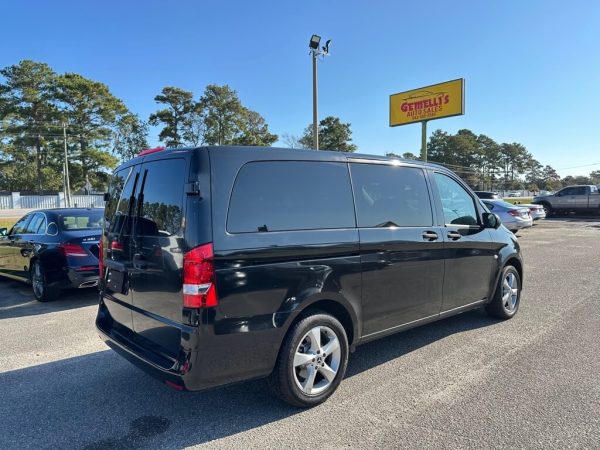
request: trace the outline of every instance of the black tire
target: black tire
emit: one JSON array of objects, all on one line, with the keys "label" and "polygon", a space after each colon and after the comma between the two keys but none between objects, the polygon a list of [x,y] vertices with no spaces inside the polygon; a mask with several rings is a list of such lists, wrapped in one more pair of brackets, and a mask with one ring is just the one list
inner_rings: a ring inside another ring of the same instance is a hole
[{"label": "black tire", "polygon": [[[517,312],[520,304],[521,292],[521,281],[519,273],[515,267],[511,265],[506,265],[503,270],[494,294],[492,301],[486,306],[486,310],[489,315],[493,317],[506,320],[512,318]],[[514,281],[514,285],[510,288],[511,294],[508,293],[509,289],[507,285],[511,276]]]},{"label": "black tire", "polygon": [[32,264],[30,270],[30,278],[33,293],[37,301],[42,302],[46,302],[54,300],[58,297],[59,291],[57,288],[48,285],[45,272],[39,260],[35,260]]},{"label": "black tire", "polygon": [[542,206],[544,209],[547,217],[550,217],[555,215],[555,212],[549,203],[543,203]]},{"label": "black tire", "polygon": [[[298,321],[288,332],[284,340],[277,359],[276,365],[268,380],[269,385],[274,394],[282,400],[294,406],[304,408],[316,406],[327,400],[335,391],[344,377],[348,360],[348,342],[344,328],[338,320],[329,314],[319,312],[315,312]],[[313,352],[309,334],[315,329],[319,330],[320,339],[329,338],[326,342],[321,341],[321,352],[333,347],[327,345],[334,341],[330,332],[334,333],[339,344],[339,355],[336,350],[322,358]],[[320,389],[325,390],[310,395],[305,392],[299,384],[304,375],[306,383],[313,370],[315,374],[312,378],[316,392]],[[302,349],[302,354],[315,356],[305,365],[299,366],[294,364],[297,349]],[[337,360],[337,372],[334,377],[329,369],[334,368]],[[328,380],[323,373],[328,373],[332,380]],[[319,384],[326,386],[319,388]],[[305,349],[306,344],[310,347]],[[318,366],[323,363],[323,367]]]}]

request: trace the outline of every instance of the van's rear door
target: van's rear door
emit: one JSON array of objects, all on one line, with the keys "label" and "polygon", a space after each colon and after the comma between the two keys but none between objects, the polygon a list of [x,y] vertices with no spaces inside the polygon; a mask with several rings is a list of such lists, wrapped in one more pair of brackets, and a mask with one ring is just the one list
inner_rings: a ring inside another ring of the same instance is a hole
[{"label": "van's rear door", "polygon": [[103,259],[105,270],[102,292],[105,304],[113,320],[126,328],[133,329],[133,321],[130,307],[133,302],[129,279],[132,266],[133,249],[132,234],[132,216],[135,209],[136,194],[139,184],[139,166],[130,166],[117,171],[113,176],[105,209],[105,225],[102,237],[104,255]]},{"label": "van's rear door", "polygon": [[133,254],[132,258],[131,287],[133,291],[133,323],[135,332],[150,341],[160,353],[175,358],[180,347],[181,331],[178,326],[182,321],[182,278],[183,256],[188,249],[184,234],[186,192],[185,188],[189,172],[187,160],[183,157],[154,160],[142,164],[140,171],[139,191],[134,222]]}]

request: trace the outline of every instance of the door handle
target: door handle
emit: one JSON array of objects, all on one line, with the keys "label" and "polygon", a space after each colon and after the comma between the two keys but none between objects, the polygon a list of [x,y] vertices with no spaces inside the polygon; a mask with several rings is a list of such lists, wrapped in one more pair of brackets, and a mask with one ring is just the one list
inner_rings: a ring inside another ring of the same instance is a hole
[{"label": "door handle", "polygon": [[447,235],[449,239],[455,240],[459,240],[461,238],[461,234],[459,232],[455,231],[449,231]]},{"label": "door handle", "polygon": [[438,234],[432,231],[424,231],[422,235],[423,239],[426,240],[433,241],[438,239]]}]

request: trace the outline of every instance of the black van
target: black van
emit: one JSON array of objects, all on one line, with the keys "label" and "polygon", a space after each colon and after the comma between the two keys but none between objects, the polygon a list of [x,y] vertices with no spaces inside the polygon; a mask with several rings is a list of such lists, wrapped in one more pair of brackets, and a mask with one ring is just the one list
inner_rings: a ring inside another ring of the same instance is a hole
[{"label": "black van", "polygon": [[206,147],[189,149],[151,149],[119,167],[114,173],[105,209],[105,224],[101,241],[101,293],[96,325],[107,344],[131,361],[177,390],[198,390],[265,376],[276,394],[295,406],[311,406],[323,402],[334,392],[344,376],[349,354],[358,344],[482,306],[494,317],[510,319],[519,307],[523,270],[519,245],[514,235],[503,227],[496,216],[485,210],[471,190],[453,173],[438,165],[374,156],[321,151],[243,147]]}]

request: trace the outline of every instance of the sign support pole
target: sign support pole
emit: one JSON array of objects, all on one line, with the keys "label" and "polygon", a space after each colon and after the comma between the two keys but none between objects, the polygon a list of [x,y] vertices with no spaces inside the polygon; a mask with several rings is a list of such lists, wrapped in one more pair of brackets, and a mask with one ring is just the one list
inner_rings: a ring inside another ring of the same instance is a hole
[{"label": "sign support pole", "polygon": [[421,160],[425,161],[426,163],[427,159],[427,122],[426,120],[421,122],[422,126],[421,141]]}]

